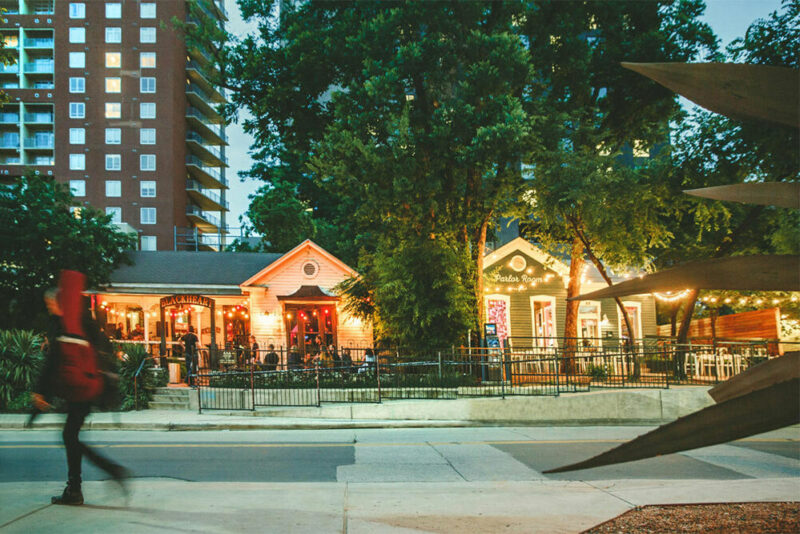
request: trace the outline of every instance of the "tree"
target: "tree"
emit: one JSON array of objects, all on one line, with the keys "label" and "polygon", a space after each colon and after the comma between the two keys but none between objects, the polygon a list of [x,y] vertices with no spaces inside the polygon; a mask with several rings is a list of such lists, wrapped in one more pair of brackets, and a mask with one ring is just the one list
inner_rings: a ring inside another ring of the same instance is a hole
[{"label": "tree", "polygon": [[[577,296],[581,290],[581,268],[586,255],[610,283],[605,267],[647,267],[652,249],[665,246],[671,236],[660,216],[666,209],[652,169],[662,163],[640,156],[641,151],[653,156],[668,139],[668,122],[680,110],[673,94],[619,65],[623,61],[688,61],[714,51],[717,43],[710,29],[698,21],[705,5],[699,0],[684,0],[677,2],[540,2],[525,12],[520,31],[526,36],[537,78],[547,89],[541,95],[543,106],[551,112],[538,127],[543,131],[544,146],[527,154],[524,162],[532,168],[528,206],[523,206],[523,227],[530,236],[545,243],[568,242],[571,246],[571,271],[567,297]],[[567,308],[565,346],[574,346],[577,330],[577,301],[571,301]],[[622,316],[631,331],[627,312],[618,300]]]},{"label": "tree", "polygon": [[107,282],[112,271],[126,260],[125,251],[134,248],[135,239],[119,231],[110,223],[111,217],[89,207],[83,207],[74,215],[69,209],[76,204],[67,187],[58,183],[51,177],[39,177],[29,173],[11,185],[0,189],[0,220],[3,246],[0,250],[0,328],[29,328],[36,319],[40,320],[38,326],[42,326],[41,317],[44,313],[43,292],[49,287],[57,285],[58,273],[63,269],[74,269],[86,273],[90,287]]},{"label": "tree", "polygon": [[306,239],[313,239],[316,233],[316,229],[306,203],[296,197],[294,193],[294,187],[284,182],[277,182],[261,187],[255,194],[250,195],[251,203],[247,211],[247,215],[254,228],[262,237],[262,247],[265,251],[274,252],[285,252],[293,248]]}]

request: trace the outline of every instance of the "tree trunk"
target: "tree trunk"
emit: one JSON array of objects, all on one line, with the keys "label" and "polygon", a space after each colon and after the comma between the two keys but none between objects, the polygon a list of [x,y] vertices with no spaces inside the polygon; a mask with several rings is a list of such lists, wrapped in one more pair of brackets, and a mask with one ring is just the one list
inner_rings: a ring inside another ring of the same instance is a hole
[{"label": "tree trunk", "polygon": [[674,338],[677,333],[677,316],[680,309],[680,301],[676,301],[676,303],[671,306],[670,313],[670,337]]},{"label": "tree trunk", "polygon": [[479,338],[482,338],[483,332],[483,325],[485,321],[484,288],[484,257],[488,226],[490,218],[489,214],[482,222],[477,235],[476,244],[476,278],[475,290],[478,318],[478,328]]},{"label": "tree trunk", "polygon": [[685,357],[686,351],[685,346],[688,340],[689,328],[699,292],[697,289],[691,289],[686,300],[686,306],[677,337],[676,342],[678,346],[675,352],[675,373],[678,378],[682,379],[686,377],[685,368]]},{"label": "tree trunk", "polygon": [[[562,366],[563,372],[567,374],[571,374],[575,372],[575,358],[577,346],[578,322],[578,309],[581,302],[567,300],[566,305],[566,313],[564,331],[564,356]],[[576,236],[573,240],[571,250],[571,259],[567,292],[567,299],[580,295],[581,290],[581,276],[584,264],[584,243]]]}]

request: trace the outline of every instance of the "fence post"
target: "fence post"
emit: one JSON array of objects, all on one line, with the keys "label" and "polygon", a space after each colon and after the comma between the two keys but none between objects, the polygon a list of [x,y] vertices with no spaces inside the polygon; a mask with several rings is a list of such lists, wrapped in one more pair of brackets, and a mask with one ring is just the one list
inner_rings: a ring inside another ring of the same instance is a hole
[{"label": "fence post", "polygon": [[317,403],[317,407],[321,407],[320,389],[319,366],[319,361],[316,361],[315,364],[316,383]]},{"label": "fence post", "polygon": [[[203,396],[202,395],[201,388],[202,380],[197,379],[197,384],[198,406],[198,414],[202,414],[202,400]],[[210,380],[210,375],[209,377],[209,382]]]},{"label": "fence post", "polygon": [[554,352],[555,356],[555,367],[556,389],[556,396],[560,396],[560,370],[559,353],[557,350]]},{"label": "fence post", "polygon": [[254,365],[251,361],[250,368],[250,376],[251,398],[251,407],[252,411],[255,411],[255,403],[254,380]]},{"label": "fence post", "polygon": [[437,351],[438,361],[438,372],[440,384],[441,387],[442,377],[443,379],[442,366],[442,356],[441,351]]},{"label": "fence post", "polygon": [[380,371],[380,358],[378,354],[375,354],[375,374],[377,383],[378,403],[382,402],[381,392]]},{"label": "fence post", "polygon": [[500,351],[500,364],[501,394],[501,398],[505,400],[505,378],[506,380],[505,373],[505,351],[504,349]]}]

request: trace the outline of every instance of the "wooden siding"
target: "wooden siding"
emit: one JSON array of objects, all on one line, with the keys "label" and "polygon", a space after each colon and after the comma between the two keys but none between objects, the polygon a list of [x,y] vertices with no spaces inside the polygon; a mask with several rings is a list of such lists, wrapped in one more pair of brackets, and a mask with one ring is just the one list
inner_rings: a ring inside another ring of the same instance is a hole
[{"label": "wooden siding", "polygon": [[[717,318],[715,326],[716,335],[717,339],[780,339],[780,309],[776,307],[768,309],[745,312],[721,316]],[[693,339],[712,339],[710,318],[692,319],[689,331],[689,337]],[[670,325],[662,325],[658,328],[662,335],[670,336]]]}]

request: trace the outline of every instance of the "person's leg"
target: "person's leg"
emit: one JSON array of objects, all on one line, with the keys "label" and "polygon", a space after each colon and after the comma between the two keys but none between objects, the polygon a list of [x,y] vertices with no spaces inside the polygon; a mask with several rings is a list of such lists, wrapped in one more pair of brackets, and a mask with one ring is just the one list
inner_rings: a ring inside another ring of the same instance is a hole
[{"label": "person's leg", "polygon": [[186,352],[185,353],[185,360],[186,376],[185,380],[187,385],[190,385],[190,376],[192,372],[191,367],[192,369],[192,360],[191,355],[188,351]]},{"label": "person's leg", "polygon": [[61,496],[55,496],[50,500],[54,504],[77,505],[83,504],[83,498],[81,490],[81,476],[82,446],[77,438],[86,416],[89,412],[89,405],[85,403],[68,403],[67,418],[62,434],[66,452],[68,471],[68,480],[67,485]]}]

